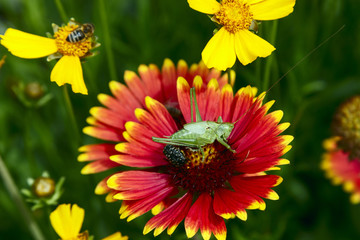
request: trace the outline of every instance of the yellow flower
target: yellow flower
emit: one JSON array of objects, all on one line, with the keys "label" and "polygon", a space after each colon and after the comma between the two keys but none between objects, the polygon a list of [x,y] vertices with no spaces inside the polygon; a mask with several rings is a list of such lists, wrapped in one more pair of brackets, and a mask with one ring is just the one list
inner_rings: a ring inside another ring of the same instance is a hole
[{"label": "yellow flower", "polygon": [[222,0],[219,2],[215,0],[188,0],[189,6],[195,10],[206,14],[213,15],[212,20],[222,26],[210,40],[205,47],[202,53],[202,59],[208,68],[216,68],[219,70],[226,70],[234,65],[237,57],[242,64],[246,65],[252,62],[258,57],[268,57],[275,49],[271,44],[254,34],[249,30],[254,30],[254,25],[256,25],[256,20],[275,20],[289,15],[293,10],[295,4],[295,0]]},{"label": "yellow flower", "polygon": [[14,55],[18,57],[30,59],[48,56],[48,61],[55,59],[60,58],[51,73],[50,80],[55,82],[60,86],[68,83],[72,85],[72,90],[76,93],[87,94],[88,92],[84,82],[83,74],[80,59],[91,55],[90,49],[100,46],[99,45],[92,36],[92,31],[83,35],[83,39],[79,39],[70,41],[68,38],[69,34],[75,31],[82,31],[84,34],[83,27],[85,24],[81,26],[72,19],[71,19],[67,25],[60,27],[53,23],[54,34],[53,38],[47,38],[23,32],[12,28],[8,28],[3,35],[0,35],[0,43],[4,46]]},{"label": "yellow flower", "polygon": [[[89,235],[87,231],[80,233],[80,232],[84,218],[84,213],[85,215],[84,209],[80,208],[78,205],[74,204],[71,207],[71,204],[61,204],[50,214],[50,218],[51,224],[58,235],[60,236],[61,240],[89,240]],[[117,232],[101,240],[128,240],[128,236],[122,236],[120,232]]]},{"label": "yellow flower", "polygon": [[88,234],[87,231],[80,233],[80,232],[84,218],[84,213],[85,215],[84,209],[80,208],[79,206],[75,204],[71,206],[70,204],[61,204],[50,214],[50,218],[51,224],[56,232],[62,240],[78,240],[87,239]]}]

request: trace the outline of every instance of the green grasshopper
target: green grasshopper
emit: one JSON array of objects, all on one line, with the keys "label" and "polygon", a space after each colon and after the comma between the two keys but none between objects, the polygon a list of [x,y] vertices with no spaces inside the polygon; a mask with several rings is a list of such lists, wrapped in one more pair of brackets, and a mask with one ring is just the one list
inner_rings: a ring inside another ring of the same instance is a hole
[{"label": "green grasshopper", "polygon": [[169,145],[187,147],[201,152],[204,162],[204,152],[202,147],[208,144],[212,144],[216,140],[228,149],[234,153],[237,152],[231,148],[231,146],[227,143],[227,139],[231,133],[234,127],[234,123],[224,123],[220,115],[217,122],[209,121],[203,121],[200,114],[196,99],[195,88],[191,88],[190,91],[191,115],[191,120],[193,121],[193,101],[195,106],[196,116],[195,122],[193,122],[184,125],[184,128],[180,130],[172,135],[166,138],[162,138],[152,137],[152,140],[155,142],[161,143]]}]

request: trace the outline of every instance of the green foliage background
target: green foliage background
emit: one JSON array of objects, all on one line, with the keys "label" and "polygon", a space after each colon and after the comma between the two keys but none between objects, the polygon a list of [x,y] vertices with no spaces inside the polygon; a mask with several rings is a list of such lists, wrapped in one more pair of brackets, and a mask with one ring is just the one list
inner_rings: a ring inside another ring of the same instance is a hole
[{"label": "green foliage background", "polygon": [[[113,79],[122,82],[124,70],[137,70],[138,65],[153,63],[161,66],[166,56],[176,62],[180,59],[186,60],[189,65],[200,61],[200,53],[211,36],[215,26],[205,15],[190,9],[186,0],[87,0],[62,1],[66,14],[80,22],[93,22],[96,27],[96,34],[102,44],[100,54],[83,64],[85,80],[89,90],[88,96],[70,93],[79,130],[74,129],[65,106],[62,88],[49,81],[54,62],[47,63],[45,59],[28,60],[13,57],[4,47],[0,47],[0,57],[7,54],[6,63],[0,70],[0,153],[11,173],[19,190],[27,187],[26,178],[40,176],[43,171],[48,171],[55,180],[65,175],[65,190],[60,203],[76,203],[86,211],[83,229],[87,229],[97,240],[119,230],[132,239],[153,239],[152,233],[142,236],[142,229],[150,214],[138,218],[129,223],[119,219],[118,212],[121,203],[105,203],[104,196],[94,195],[94,189],[98,181],[109,173],[81,176],[80,171],[84,164],[77,162],[77,148],[81,145],[97,141],[79,132],[85,125],[90,107],[100,105],[95,96],[100,93],[109,93],[108,82]],[[267,201],[266,211],[249,211],[246,223],[236,219],[227,221],[228,239],[259,239],[263,240],[284,239],[309,240],[314,239],[360,239],[360,205],[350,205],[349,196],[338,186],[331,185],[319,167],[323,151],[321,142],[331,135],[330,128],[333,113],[342,101],[360,92],[360,38],[360,19],[358,15],[360,8],[359,0],[297,0],[293,14],[276,22],[262,22],[259,34],[268,40],[276,36],[276,50],[270,58],[257,60],[244,68],[237,62],[234,68],[237,72],[236,89],[251,84],[265,91],[309,52],[345,24],[344,29],[289,73],[269,91],[268,99],[276,99],[273,109],[283,109],[284,119],[292,124],[286,133],[294,136],[293,148],[286,156],[292,163],[278,172],[284,179],[283,183],[274,189],[281,195],[279,201]],[[48,32],[52,32],[51,23],[63,23],[55,1],[37,0],[0,0],[0,33],[10,27],[43,36]],[[0,239],[32,239],[24,220],[2,182],[0,182]],[[12,87],[19,82],[27,83],[33,81],[44,84],[53,97],[48,103],[39,108],[27,108],[12,91]],[[33,215],[47,239],[58,239],[47,218],[51,209],[35,211]],[[186,239],[182,222],[171,239]],[[263,83],[267,64],[270,83]],[[170,239],[164,232],[156,239]],[[202,239],[198,234],[194,239]]]}]

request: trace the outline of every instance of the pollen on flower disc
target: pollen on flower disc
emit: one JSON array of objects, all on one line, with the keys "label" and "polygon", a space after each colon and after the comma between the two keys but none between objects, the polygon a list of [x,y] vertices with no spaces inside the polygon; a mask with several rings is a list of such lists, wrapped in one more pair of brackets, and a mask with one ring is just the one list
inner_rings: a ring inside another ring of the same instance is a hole
[{"label": "pollen on flower disc", "polygon": [[350,159],[360,158],[360,100],[360,96],[354,96],[341,105],[335,114],[332,126],[334,134],[341,137],[338,144],[340,148],[344,149],[344,151],[350,153]]}]

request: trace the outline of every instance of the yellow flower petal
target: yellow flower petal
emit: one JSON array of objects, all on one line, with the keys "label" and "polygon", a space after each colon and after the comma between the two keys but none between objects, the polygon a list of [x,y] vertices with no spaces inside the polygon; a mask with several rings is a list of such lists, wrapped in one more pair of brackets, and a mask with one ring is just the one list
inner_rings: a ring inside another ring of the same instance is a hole
[{"label": "yellow flower petal", "polygon": [[209,69],[213,67],[219,70],[225,70],[233,66],[236,60],[234,45],[234,34],[229,33],[223,26],[210,40],[205,47],[202,53],[202,58],[204,62]]},{"label": "yellow flower petal", "polygon": [[293,8],[295,4],[295,0],[268,0],[259,2],[253,1],[256,3],[250,3],[250,10],[253,14],[253,18],[256,20],[272,20],[281,18],[286,16],[293,12]]},{"label": "yellow flower petal", "polygon": [[120,232],[117,232],[107,237],[102,239],[103,240],[128,240],[128,237],[126,236],[122,236]]},{"label": "yellow flower petal", "polygon": [[82,69],[79,57],[75,56],[63,56],[56,64],[54,68],[51,73],[51,81],[55,82],[60,86],[65,85],[63,84],[68,83],[72,85],[72,91],[75,93],[88,94],[88,92],[84,82]]},{"label": "yellow flower petal", "polygon": [[213,14],[217,13],[220,9],[220,3],[215,0],[188,0],[188,3],[191,8],[197,11],[207,14]]},{"label": "yellow flower petal", "polygon": [[47,38],[23,32],[12,28],[8,28],[3,36],[0,35],[1,39],[0,43],[4,46],[14,55],[18,57],[25,58],[39,58],[47,56],[57,52],[57,47],[54,39]]},{"label": "yellow flower petal", "polygon": [[61,204],[50,214],[50,218],[51,224],[56,232],[60,237],[62,239],[69,239],[76,238],[80,232],[84,217],[84,209],[80,208],[76,204],[72,205],[72,209],[70,204]]},{"label": "yellow flower petal", "polygon": [[272,45],[258,36],[247,30],[243,30],[236,33],[235,34],[235,48],[236,54],[240,62],[244,65],[246,65],[252,62],[258,57],[266,57],[270,55],[275,49]]}]

